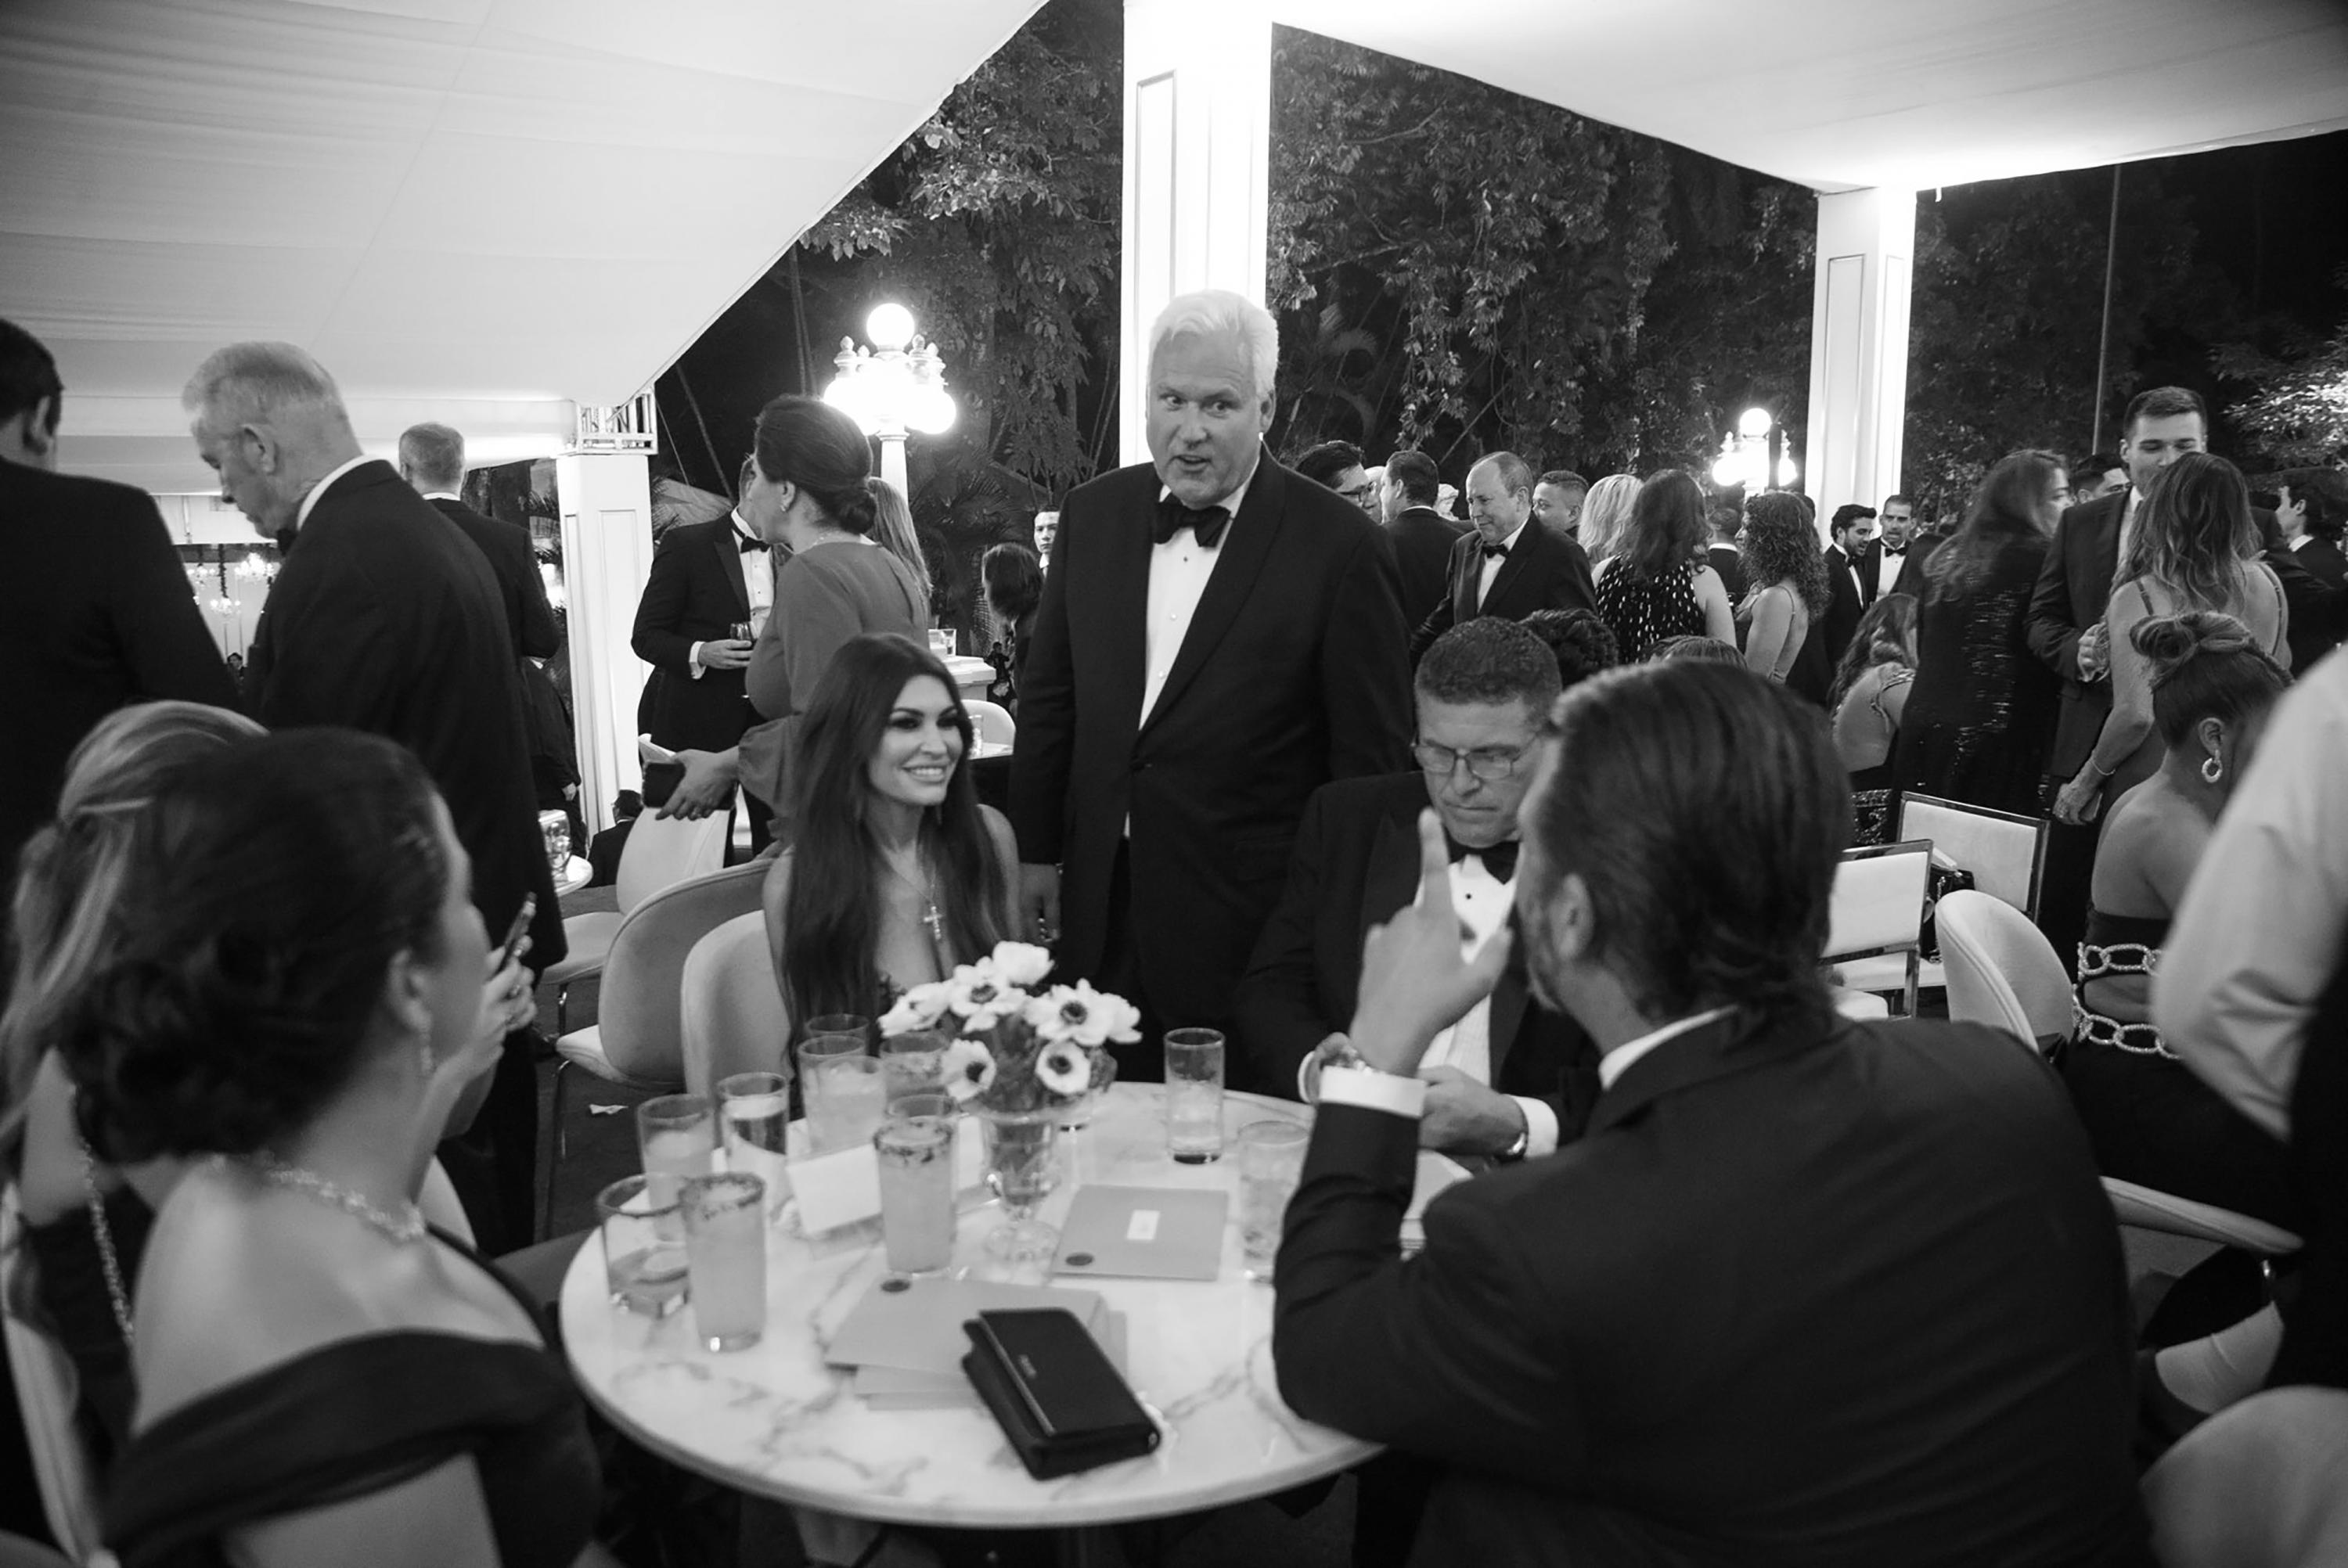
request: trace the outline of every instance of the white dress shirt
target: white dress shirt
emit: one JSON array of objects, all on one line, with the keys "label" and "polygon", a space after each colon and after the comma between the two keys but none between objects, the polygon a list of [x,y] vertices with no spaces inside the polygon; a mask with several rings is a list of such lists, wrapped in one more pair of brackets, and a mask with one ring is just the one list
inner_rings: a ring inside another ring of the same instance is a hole
[{"label": "white dress shirt", "polygon": [[[1512,903],[1512,882],[1495,879],[1479,856],[1472,853],[1453,865],[1451,876],[1454,905],[1463,927],[1462,956],[1469,958],[1506,920]],[[1490,998],[1485,998],[1450,1027],[1435,1035],[1421,1061],[1420,1071],[1448,1065],[1486,1088],[1492,1087],[1490,1037]],[[1560,1130],[1554,1108],[1536,1097],[1510,1095],[1527,1123],[1526,1156],[1551,1153],[1559,1144]],[[1299,1063],[1299,1097],[1309,1101],[1307,1074],[1315,1058],[1310,1054]],[[1349,1070],[1332,1068],[1322,1072],[1320,1096],[1329,1100],[1332,1074]],[[1337,1096],[1339,1103],[1362,1103]],[[1371,1108],[1391,1109],[1380,1102]]]},{"label": "white dress shirt", "polygon": [[[1476,604],[1479,610],[1493,583],[1505,564],[1505,557],[1487,555],[1482,558]],[[1513,553],[1531,518],[1500,541],[1504,548]],[[1482,543],[1479,536],[1477,548],[1481,548]]]},{"label": "white dress shirt", "polygon": [[1731,1009],[1725,1006],[1677,1020],[1633,1040],[1603,1055],[1598,1064],[1601,1091],[1611,1088],[1636,1061],[1669,1042],[1727,1015]]},{"label": "white dress shirt", "polygon": [[297,510],[294,527],[296,533],[304,526],[322,496],[341,477],[372,460],[363,453],[344,462],[318,480],[305,494]]},{"label": "white dress shirt", "polygon": [[[1220,545],[1229,538],[1254,471],[1252,465],[1239,485],[1219,502],[1231,517],[1212,548],[1200,546],[1192,529],[1182,529],[1164,543],[1153,546],[1148,590],[1145,630],[1145,686],[1137,723],[1147,722],[1162,691],[1219,557]],[[1170,487],[1160,485],[1159,503],[1170,494]]]},{"label": "white dress shirt", "polygon": [[[759,542],[759,538],[736,509],[731,515],[734,548],[739,552],[750,610],[751,640],[755,641],[763,630],[772,606],[773,593],[774,549],[740,551],[742,542]],[[700,680],[707,671],[697,657],[704,641],[695,641],[687,649],[691,678]]]},{"label": "white dress shirt", "polygon": [[2348,925],[2348,794],[2337,783],[2348,757],[2348,657],[2334,655],[2317,662],[2277,703],[2251,764],[2209,838],[2172,923],[2153,982],[2154,1020],[2170,1050],[2245,1116],[2275,1136],[2288,1138],[2290,1104],[2310,1023],[2340,961]]}]

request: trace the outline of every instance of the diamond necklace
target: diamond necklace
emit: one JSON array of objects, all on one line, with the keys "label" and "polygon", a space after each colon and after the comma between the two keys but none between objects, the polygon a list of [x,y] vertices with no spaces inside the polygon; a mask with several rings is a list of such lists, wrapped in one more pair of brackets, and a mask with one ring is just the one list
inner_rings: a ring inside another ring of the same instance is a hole
[{"label": "diamond necklace", "polygon": [[427,1228],[419,1208],[413,1201],[403,1201],[400,1214],[387,1213],[359,1193],[305,1168],[275,1158],[255,1157],[242,1162],[250,1171],[270,1184],[294,1191],[355,1217],[398,1245],[409,1245],[424,1239]]}]

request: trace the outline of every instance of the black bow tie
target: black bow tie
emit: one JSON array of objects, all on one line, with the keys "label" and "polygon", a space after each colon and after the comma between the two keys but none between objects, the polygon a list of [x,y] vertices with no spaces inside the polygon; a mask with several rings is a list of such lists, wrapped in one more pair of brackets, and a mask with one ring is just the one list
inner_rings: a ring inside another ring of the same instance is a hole
[{"label": "black bow tie", "polygon": [[1509,553],[1509,546],[1506,544],[1485,543],[1481,547],[1482,555],[1487,559],[1505,559]]},{"label": "black bow tie", "polygon": [[744,554],[752,553],[766,553],[771,548],[767,541],[740,535],[736,536],[739,551]]},{"label": "black bow tie", "polygon": [[1508,882],[1512,878],[1519,850],[1519,842],[1509,839],[1482,848],[1473,848],[1462,845],[1447,834],[1447,844],[1451,862],[1455,865],[1467,856],[1473,856],[1479,858],[1486,870],[1496,881]]},{"label": "black bow tie", "polygon": [[1161,545],[1170,541],[1176,533],[1186,528],[1190,528],[1198,544],[1202,548],[1213,548],[1231,517],[1226,507],[1220,506],[1192,509],[1170,493],[1161,500],[1153,529],[1153,542]]},{"label": "black bow tie", "polygon": [[294,547],[299,531],[292,527],[276,531],[273,537],[282,555],[289,553]]}]

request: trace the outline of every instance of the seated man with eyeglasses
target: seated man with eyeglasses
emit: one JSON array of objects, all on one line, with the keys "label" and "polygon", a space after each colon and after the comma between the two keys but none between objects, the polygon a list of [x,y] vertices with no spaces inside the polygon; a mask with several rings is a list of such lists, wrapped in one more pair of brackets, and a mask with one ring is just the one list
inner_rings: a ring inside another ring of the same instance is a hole
[{"label": "seated man with eyeglasses", "polygon": [[[1517,811],[1530,779],[1540,721],[1561,689],[1556,659],[1543,643],[1518,622],[1484,617],[1450,629],[1431,645],[1415,677],[1416,771],[1330,783],[1311,797],[1300,827],[1282,898],[1259,940],[1234,999],[1241,1086],[1312,1100],[1322,1066],[1354,1061],[1344,1031],[1354,1012],[1365,934],[1415,897],[1418,877],[1417,815],[1432,803],[1451,841],[1453,896],[1468,952],[1509,917],[1518,835]],[[1578,1134],[1595,1094],[1595,1051],[1579,1025],[1531,999],[1521,966],[1513,963],[1492,996],[1437,1038],[1418,1069],[1429,1086],[1420,1143],[1447,1153],[1509,1162],[1549,1153]]]}]

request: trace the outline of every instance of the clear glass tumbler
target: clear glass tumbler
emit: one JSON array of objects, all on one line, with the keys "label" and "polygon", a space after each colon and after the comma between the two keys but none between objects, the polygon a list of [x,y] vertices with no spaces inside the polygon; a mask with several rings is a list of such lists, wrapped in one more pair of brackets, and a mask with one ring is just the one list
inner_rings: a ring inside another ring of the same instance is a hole
[{"label": "clear glass tumbler", "polygon": [[766,1311],[766,1266],[765,1183],[754,1174],[730,1172],[695,1177],[684,1183],[680,1195],[685,1223],[691,1296],[698,1336],[712,1351],[731,1351],[756,1346],[762,1336]]},{"label": "clear glass tumbler", "polygon": [[611,1301],[631,1312],[658,1319],[675,1311],[686,1301],[688,1267],[678,1199],[672,1194],[663,1204],[653,1202],[646,1175],[632,1175],[609,1184],[596,1197],[598,1226],[606,1257],[607,1285]]},{"label": "clear glass tumbler", "polygon": [[642,1102],[635,1110],[642,1163],[655,1204],[663,1205],[673,1200],[681,1180],[711,1173],[718,1140],[715,1106],[705,1095],[663,1095]]},{"label": "clear glass tumbler", "polygon": [[1169,1030],[1164,1036],[1168,1151],[1178,1163],[1205,1163],[1220,1159],[1222,1150],[1222,1104],[1225,1068],[1225,1039],[1219,1030],[1193,1028]]},{"label": "clear glass tumbler", "polygon": [[729,1075],[716,1084],[727,1169],[758,1175],[767,1183],[769,1209],[778,1208],[788,1194],[787,1131],[789,1120],[789,1080],[783,1074],[765,1071]]},{"label": "clear glass tumbler", "polygon": [[1273,1277],[1273,1265],[1282,1238],[1286,1210],[1297,1189],[1311,1133],[1307,1125],[1285,1121],[1261,1121],[1242,1126],[1237,1136],[1241,1182],[1241,1219],[1243,1267],[1249,1278],[1268,1281]]},{"label": "clear glass tumbler", "polygon": [[892,1274],[907,1276],[938,1273],[951,1266],[955,1235],[954,1175],[955,1135],[952,1121],[940,1116],[891,1114],[874,1133],[886,1264]]},{"label": "clear glass tumbler", "polygon": [[880,1059],[883,1068],[887,1098],[892,1106],[903,1096],[943,1091],[942,1057],[951,1041],[944,1033],[933,1030],[918,1030],[886,1038],[880,1044]]}]

